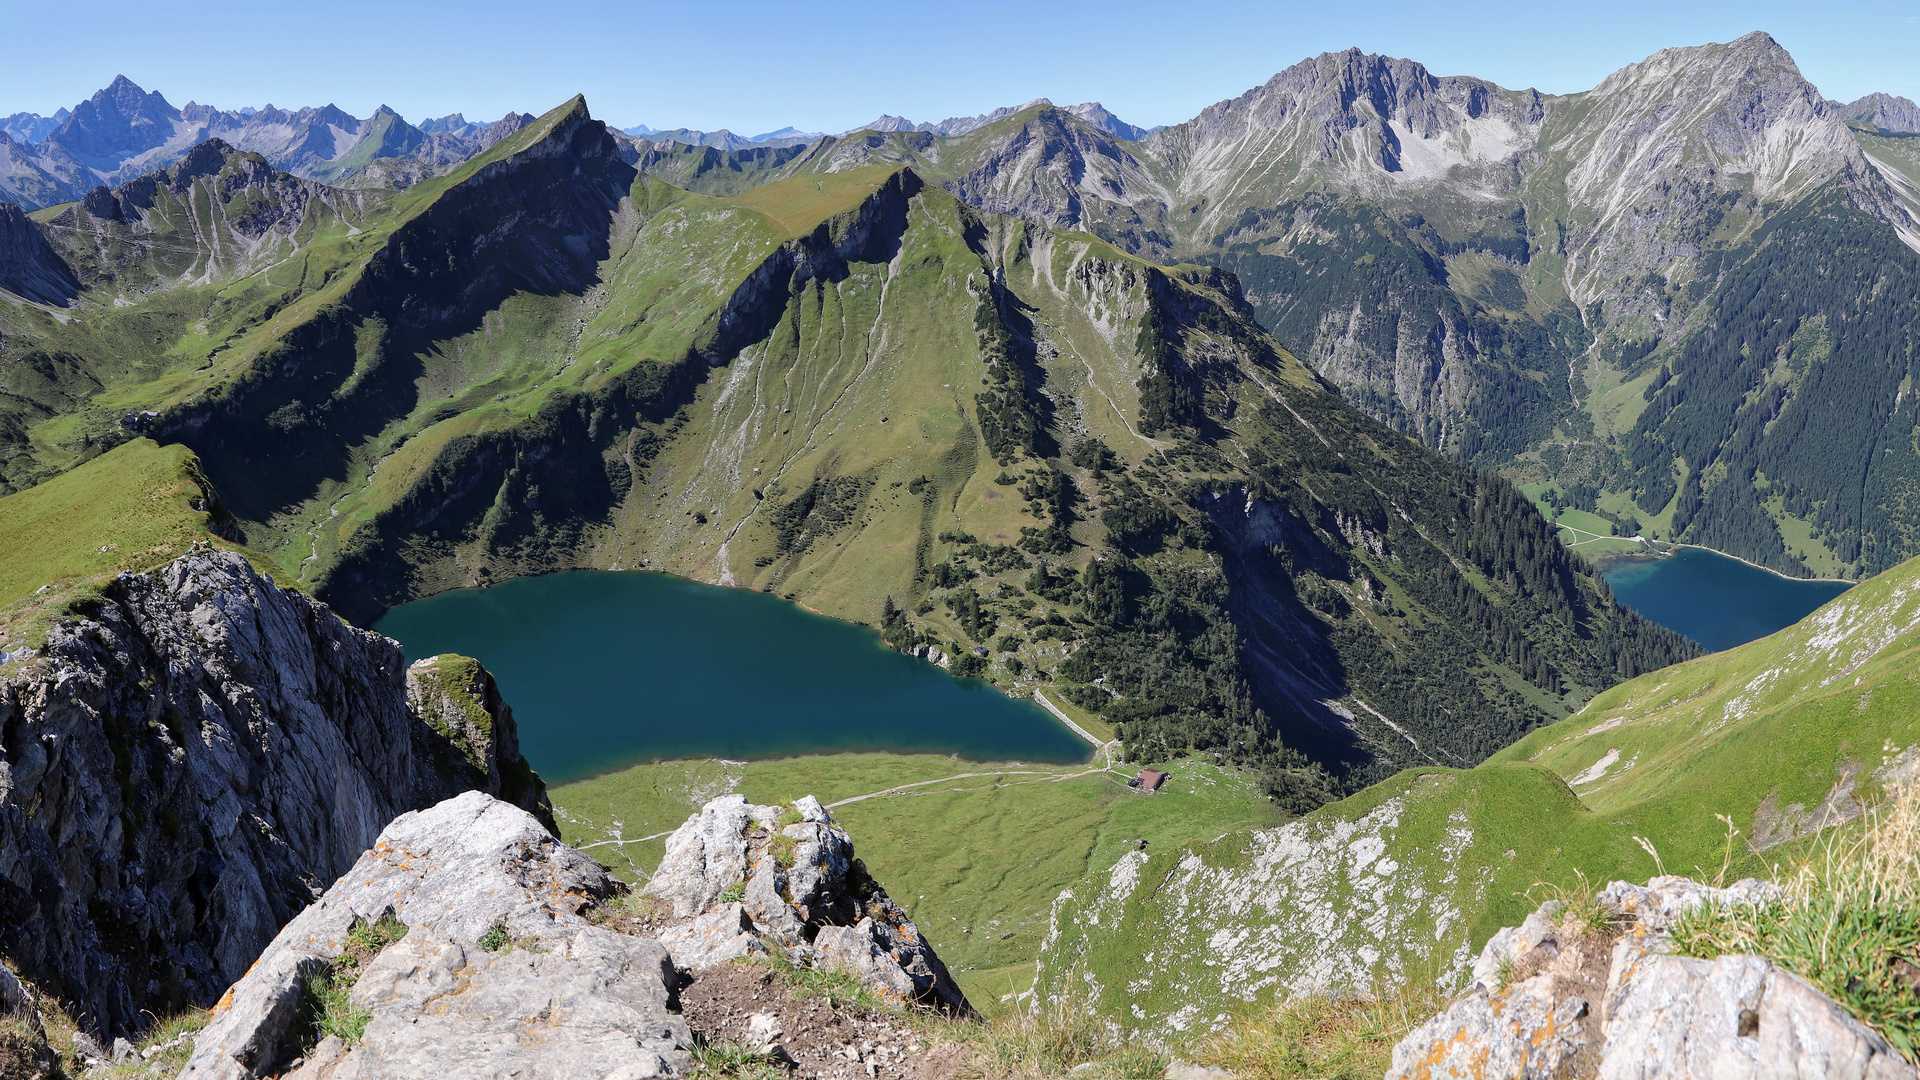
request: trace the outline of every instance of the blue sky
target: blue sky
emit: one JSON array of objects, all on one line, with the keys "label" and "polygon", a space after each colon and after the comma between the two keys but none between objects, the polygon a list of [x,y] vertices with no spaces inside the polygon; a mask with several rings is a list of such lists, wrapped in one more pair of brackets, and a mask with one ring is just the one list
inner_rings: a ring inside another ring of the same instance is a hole
[{"label": "blue sky", "polygon": [[0,114],[71,106],[122,73],[179,105],[191,99],[224,107],[334,103],[362,117],[384,102],[412,120],[454,112],[491,120],[510,110],[540,112],[582,91],[596,115],[620,125],[687,126],[752,134],[786,125],[835,133],[890,111],[919,121],[969,114],[1046,95],[1061,105],[1098,99],[1124,119],[1142,125],[1180,122],[1211,102],[1239,94],[1306,56],[1350,46],[1419,60],[1440,74],[1473,74],[1513,87],[1569,92],[1589,88],[1610,71],[1664,47],[1726,40],[1757,28],[1773,33],[1826,95],[1845,101],[1878,89],[1920,99],[1920,0],[1842,4],[1636,2],[1600,4],[1320,0],[1316,3],[967,1],[963,3],[617,3],[600,0],[437,3],[355,0],[300,5],[90,0],[84,5],[0,0]]}]

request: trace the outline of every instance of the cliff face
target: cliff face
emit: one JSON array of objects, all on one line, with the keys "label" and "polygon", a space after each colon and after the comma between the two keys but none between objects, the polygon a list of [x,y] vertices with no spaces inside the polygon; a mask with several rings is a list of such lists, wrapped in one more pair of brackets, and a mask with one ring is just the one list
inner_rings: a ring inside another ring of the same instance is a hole
[{"label": "cliff face", "polygon": [[503,699],[490,672],[472,658],[449,654],[418,660],[406,671],[407,706],[424,726],[414,728],[415,742],[449,795],[468,790],[478,790],[531,811],[550,832],[559,835],[542,781],[521,756],[511,709]]},{"label": "cliff face", "polygon": [[19,207],[10,203],[0,203],[0,288],[33,301],[64,306],[79,294],[79,285],[70,269],[55,253]]},{"label": "cliff face", "polygon": [[[236,554],[189,554],[151,575],[124,574],[105,589],[88,618],[53,629],[42,653],[7,669],[0,690],[0,949],[29,977],[74,1004],[86,1023],[107,1033],[135,1026],[138,1011],[210,1002],[249,966],[275,932],[348,868],[393,817],[474,785],[516,791],[529,809],[543,809],[544,789],[519,758],[505,710],[492,718],[497,736],[483,753],[455,742],[409,712],[404,660],[396,642],[345,625],[325,606],[264,579]],[[483,783],[444,762],[476,758],[493,770]]]}]

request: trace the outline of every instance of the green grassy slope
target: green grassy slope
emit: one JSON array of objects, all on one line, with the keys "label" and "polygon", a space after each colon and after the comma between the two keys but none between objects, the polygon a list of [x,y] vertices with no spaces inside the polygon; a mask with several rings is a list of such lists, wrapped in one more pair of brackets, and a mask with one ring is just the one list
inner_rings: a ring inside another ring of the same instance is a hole
[{"label": "green grassy slope", "polygon": [[161,446],[139,438],[34,488],[0,498],[0,581],[0,652],[38,645],[50,620],[61,616],[118,573],[147,571],[181,556],[196,540],[232,548],[215,530],[226,531],[229,523],[213,498],[196,457],[183,446]]},{"label": "green grassy slope", "polygon": [[1454,978],[1495,928],[1513,924],[1539,901],[1539,887],[1618,878],[1641,880],[1661,870],[1700,876],[1763,874],[1818,830],[1851,820],[1891,782],[1920,769],[1920,696],[1914,676],[1920,648],[1920,563],[1917,559],[1872,579],[1776,635],[1622,683],[1565,721],[1540,729],[1473,770],[1412,770],[1284,827],[1183,850],[1132,857],[1063,893],[1042,958],[1041,991],[1062,1000],[1087,996],[1117,1023],[1161,1034],[1204,1029],[1236,999],[1329,989],[1367,989],[1374,980]]},{"label": "green grassy slope", "polygon": [[1029,977],[1053,898],[1063,887],[1090,871],[1104,870],[1144,839],[1150,851],[1210,840],[1225,833],[1274,824],[1281,818],[1248,776],[1210,764],[1181,762],[1158,795],[1146,796],[1123,784],[1132,771],[966,762],[947,757],[859,754],[750,762],[669,762],[640,766],[551,791],[564,839],[608,863],[626,880],[635,881],[659,862],[664,840],[611,844],[612,839],[646,837],[672,830],[713,796],[736,790],[763,804],[814,794],[823,804],[912,784],[909,790],[833,807],[871,871],[925,931],[965,986],[986,988],[989,1003],[1007,991],[992,980],[1023,963]]}]

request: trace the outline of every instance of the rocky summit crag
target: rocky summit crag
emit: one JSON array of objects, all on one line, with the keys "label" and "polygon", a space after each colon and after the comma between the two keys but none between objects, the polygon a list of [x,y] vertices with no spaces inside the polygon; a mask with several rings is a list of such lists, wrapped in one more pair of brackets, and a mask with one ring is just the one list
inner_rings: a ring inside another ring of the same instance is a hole
[{"label": "rocky summit crag", "polygon": [[1610,1080],[1650,1080],[1657,1077],[1822,1077],[1831,1080],[1909,1080],[1920,1073],[1880,1036],[1804,979],[1757,955],[1728,955],[1711,961],[1674,955],[1668,931],[1682,914],[1703,906],[1750,905],[1766,901],[1771,885],[1750,879],[1721,890],[1678,877],[1657,877],[1644,887],[1617,880],[1596,901],[1610,916],[1604,928],[1576,924],[1561,901],[1549,901],[1517,927],[1500,929],[1479,954],[1468,991],[1397,1044],[1386,1080],[1433,1080],[1440,1077],[1530,1078],[1578,1075]]},{"label": "rocky summit crag", "polygon": [[[150,574],[122,574],[85,605],[85,615],[54,625],[42,648],[15,651],[0,673],[0,951],[44,992],[68,1002],[85,1027],[108,1036],[145,1026],[140,1013],[208,1004],[248,969],[274,934],[357,859],[393,817],[470,788],[502,793],[545,815],[544,787],[518,757],[505,709],[489,714],[494,739],[478,744],[463,730],[416,716],[409,708],[409,672],[396,642],[346,625],[321,603],[274,584],[235,554],[205,551],[180,558]],[[498,701],[482,694],[468,700],[479,711]]]},{"label": "rocky summit crag", "polygon": [[883,1000],[896,1005],[922,1004],[964,1015],[973,1012],[964,995],[914,923],[856,859],[850,837],[811,795],[796,801],[790,809],[749,804],[743,795],[728,795],[712,801],[668,838],[665,856],[643,892],[670,905],[674,916],[694,921],[661,935],[681,966],[695,969],[765,951],[769,941],[802,966],[834,968],[853,974]]},{"label": "rocky summit crag", "polygon": [[[309,1080],[518,1075],[528,1077],[655,1077],[687,1073],[692,1035],[668,1007],[677,982],[669,953],[660,943],[594,927],[581,912],[624,889],[599,863],[561,844],[532,815],[476,791],[393,820],[335,885],[283,929],[221,1001],[181,1076],[195,1080],[237,1080],[282,1075],[296,1059],[309,1058],[293,1075]],[[356,968],[351,1002],[368,1013],[364,1036],[350,1046],[340,1039],[303,1045],[299,1011],[307,980],[327,974],[346,955],[354,926],[386,917],[405,925],[405,935]]]},{"label": "rocky summit crag", "polygon": [[[660,918],[636,925],[619,917],[634,910],[624,887],[600,864],[561,843],[529,814],[475,791],[400,817],[321,898],[286,926],[217,1006],[181,1076],[185,1080],[244,1080],[285,1074],[291,1080],[406,1080],[424,1075],[550,1078],[679,1076],[694,1071],[688,1052],[719,1034],[695,1029],[682,1014],[680,993],[709,979],[723,987],[740,972],[727,962],[777,953],[794,968],[838,970],[890,1005],[923,1004],[958,1014],[972,1013],[935,953],[854,856],[848,835],[809,797],[787,808],[748,805],[740,795],[717,798],[679,829],[646,895],[661,902]],[[349,982],[348,1002],[366,1015],[364,1033],[354,1041],[319,1037],[302,1011],[303,996],[315,978]],[[392,926],[399,937],[370,950],[357,943],[370,925]],[[781,1030],[759,1014],[756,1047],[806,1033]]]}]

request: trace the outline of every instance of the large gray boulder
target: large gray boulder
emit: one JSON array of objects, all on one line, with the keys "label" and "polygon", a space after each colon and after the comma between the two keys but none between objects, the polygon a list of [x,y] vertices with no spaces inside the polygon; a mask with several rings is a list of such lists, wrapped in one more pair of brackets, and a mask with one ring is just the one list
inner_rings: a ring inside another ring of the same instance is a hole
[{"label": "large gray boulder", "polygon": [[644,890],[689,923],[661,935],[679,966],[692,971],[754,952],[768,942],[801,966],[836,968],[853,975],[881,999],[896,1004],[918,1003],[970,1015],[972,1008],[922,933],[855,857],[853,841],[814,797],[802,797],[789,808],[749,804],[744,795],[732,794],[710,801],[668,838],[663,860]]},{"label": "large gray boulder", "polygon": [[1548,903],[1518,926],[1499,930],[1480,953],[1470,989],[1396,1045],[1388,1080],[1418,1080],[1467,1074],[1488,1079],[1592,1075],[1604,1080],[1759,1080],[1763,1078],[1831,1078],[1835,1080],[1911,1080],[1919,1075],[1885,1040],[1801,978],[1758,956],[1732,955],[1709,961],[1671,955],[1666,930],[1674,919],[1700,905],[1760,904],[1778,896],[1774,885],[1749,879],[1722,890],[1677,877],[1658,877],[1643,886],[1614,881],[1599,898],[1619,916],[1621,933],[1599,935],[1568,923],[1558,902]]},{"label": "large gray boulder", "polygon": [[399,816],[336,884],[276,936],[249,973],[234,985],[197,1041],[182,1080],[247,1080],[281,1073],[302,1050],[297,1022],[303,976],[326,972],[345,951],[354,922],[390,915],[408,926],[407,934],[361,968],[349,1000],[369,1015],[363,1038],[350,1046],[336,1040],[314,1047],[297,1075],[306,1080],[417,1080],[421,1077],[625,1078],[679,1075],[688,1070],[691,1034],[669,1004],[676,976],[667,948],[650,939],[625,936],[593,925],[582,912],[623,889],[600,864],[557,841],[526,811],[472,791],[426,810]]},{"label": "large gray boulder", "polygon": [[49,994],[71,1004],[103,1037],[141,1027],[143,1007],[161,1013],[188,1003],[210,1004],[248,969],[273,936],[354,862],[393,817],[475,786],[510,793],[537,810],[545,795],[508,737],[512,717],[502,709],[485,756],[411,713],[404,659],[397,642],[344,624],[323,604],[272,583],[235,554],[208,551],[189,554],[150,574],[121,574],[86,612],[54,627],[38,654],[7,665],[0,686],[0,951]]}]

